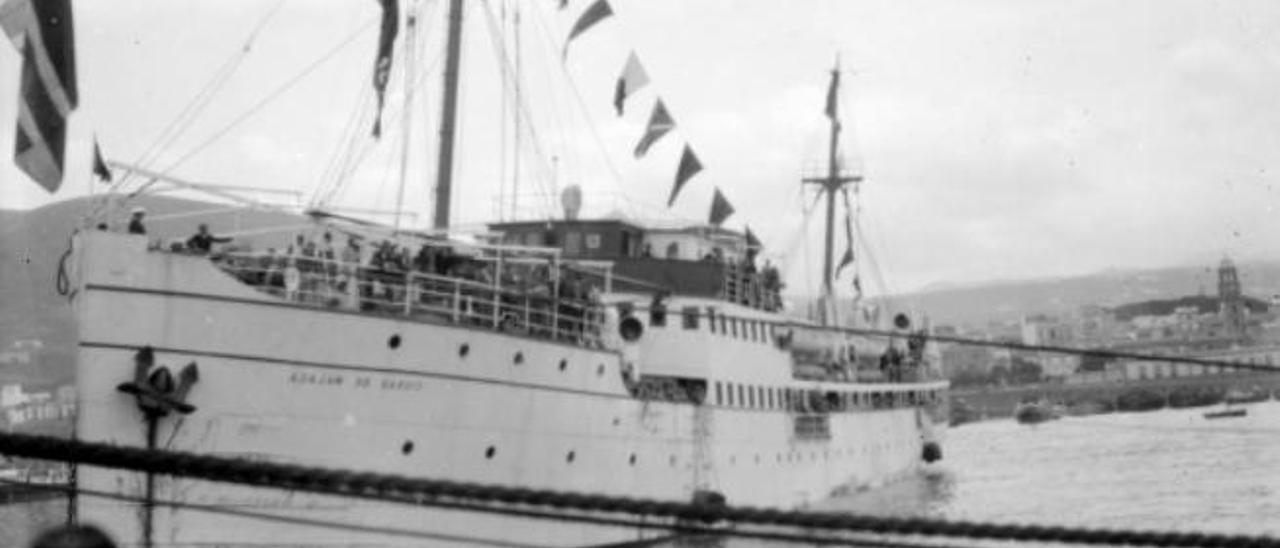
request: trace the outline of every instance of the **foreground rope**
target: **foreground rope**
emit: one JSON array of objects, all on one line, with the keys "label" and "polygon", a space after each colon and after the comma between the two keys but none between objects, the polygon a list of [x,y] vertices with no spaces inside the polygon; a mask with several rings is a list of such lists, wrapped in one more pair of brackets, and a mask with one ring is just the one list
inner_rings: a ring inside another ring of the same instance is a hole
[{"label": "foreground rope", "polygon": [[1072,527],[975,523],[917,518],[874,517],[830,512],[806,512],[687,503],[498,486],[260,462],[167,451],[157,451],[21,434],[0,434],[0,454],[256,486],[341,496],[351,496],[400,503],[425,504],[453,502],[513,505],[512,514],[528,514],[521,509],[536,507],[566,511],[620,514],[706,524],[793,527],[825,532],[1017,541],[1054,542],[1097,545],[1241,547],[1280,547],[1280,538],[1184,533],[1088,529]]}]

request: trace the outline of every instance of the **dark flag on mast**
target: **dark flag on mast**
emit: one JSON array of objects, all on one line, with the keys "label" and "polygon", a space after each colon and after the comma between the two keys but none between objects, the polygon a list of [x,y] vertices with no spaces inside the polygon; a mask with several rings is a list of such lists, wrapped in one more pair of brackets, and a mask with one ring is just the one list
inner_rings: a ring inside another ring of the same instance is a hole
[{"label": "dark flag on mast", "polygon": [[672,206],[679,192],[687,181],[703,169],[703,167],[689,145],[686,143],[678,168],[675,180],[668,202],[668,207]]},{"label": "dark flag on mast", "polygon": [[853,245],[854,241],[853,238],[852,219],[851,215],[847,214],[845,226],[846,230],[846,237],[847,247],[839,265],[837,266],[835,274],[838,277],[840,273],[844,268],[853,263],[855,259]]},{"label": "dark flag on mast", "polygon": [[597,23],[613,14],[612,9],[606,0],[598,0],[585,10],[572,28],[565,42],[562,54],[562,58],[567,58],[567,54],[569,46],[573,39],[593,26]]},{"label": "dark flag on mast", "polygon": [[107,183],[112,182],[113,178],[111,173],[103,158],[99,145],[95,136],[93,151],[93,172],[102,182]]},{"label": "dark flag on mast", "polygon": [[375,115],[375,121],[372,133],[374,138],[379,138],[381,133],[381,115],[383,108],[385,91],[389,81],[395,40],[398,33],[398,0],[379,0],[383,10],[378,48],[373,79],[373,84],[377,97],[377,111]]},{"label": "dark flag on mast", "polygon": [[19,90],[20,97],[14,156],[16,165],[50,192],[55,192],[62,182],[68,117],[78,104],[72,10],[69,0],[0,0],[0,26],[20,49],[23,57]]},{"label": "dark flag on mast", "polygon": [[824,113],[831,121],[839,125],[838,114],[838,91],[840,79],[840,75],[839,70],[832,70],[832,77],[826,99],[826,103]]},{"label": "dark flag on mast", "polygon": [[709,224],[716,226],[720,225],[736,211],[731,204],[718,187],[715,190],[709,216]]}]

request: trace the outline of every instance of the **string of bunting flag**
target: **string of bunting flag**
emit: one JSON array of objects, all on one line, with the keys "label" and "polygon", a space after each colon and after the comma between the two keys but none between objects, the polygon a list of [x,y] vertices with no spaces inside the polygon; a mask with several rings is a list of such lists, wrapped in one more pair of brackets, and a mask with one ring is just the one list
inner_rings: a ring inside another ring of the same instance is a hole
[{"label": "string of bunting flag", "polygon": [[[613,107],[619,117],[626,115],[626,103],[652,82],[637,53],[633,50],[629,54],[613,86]],[[641,160],[651,148],[678,126],[662,97],[655,96],[647,124],[633,151],[634,159]],[[562,57],[567,60],[570,46],[576,38],[615,13],[607,0],[596,0],[578,16],[564,43]],[[704,166],[690,143],[686,141],[682,150],[667,204],[668,208],[672,207],[686,183],[703,170]],[[716,187],[708,219],[710,225],[719,226],[734,213],[734,208],[720,189]],[[568,0],[559,0],[559,7],[562,11],[568,7]]]}]

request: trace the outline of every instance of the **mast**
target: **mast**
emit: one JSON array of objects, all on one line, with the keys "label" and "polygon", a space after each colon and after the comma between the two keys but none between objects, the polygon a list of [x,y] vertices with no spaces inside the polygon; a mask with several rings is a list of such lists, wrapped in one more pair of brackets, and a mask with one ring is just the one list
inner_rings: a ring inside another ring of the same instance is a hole
[{"label": "mast", "polygon": [[833,260],[836,194],[847,184],[860,182],[862,177],[841,175],[838,157],[839,136],[841,129],[836,107],[838,95],[840,67],[838,57],[831,73],[832,79],[828,93],[826,112],[830,122],[830,133],[826,176],[804,178],[803,182],[819,185],[826,198],[826,220],[824,250],[823,280],[819,318],[820,323],[825,326],[836,325],[838,321],[835,304]]},{"label": "mast", "polygon": [[456,114],[459,73],[460,67],[463,0],[450,0],[449,11],[446,59],[446,65],[444,75],[444,91],[440,132],[437,181],[435,192],[435,212],[433,220],[433,229],[446,230],[450,223],[450,206],[454,142],[456,130]]}]

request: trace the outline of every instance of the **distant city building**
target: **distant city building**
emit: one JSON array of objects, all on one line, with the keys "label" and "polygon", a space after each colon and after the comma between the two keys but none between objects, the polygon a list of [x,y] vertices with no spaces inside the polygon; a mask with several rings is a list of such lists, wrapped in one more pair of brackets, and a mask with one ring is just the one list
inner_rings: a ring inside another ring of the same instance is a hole
[{"label": "distant city building", "polygon": [[1244,338],[1246,326],[1245,321],[1246,310],[1239,278],[1235,265],[1230,259],[1224,258],[1220,264],[1218,273],[1219,277],[1218,295],[1220,302],[1220,313],[1226,329],[1230,335],[1239,338]]}]

